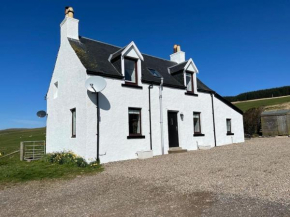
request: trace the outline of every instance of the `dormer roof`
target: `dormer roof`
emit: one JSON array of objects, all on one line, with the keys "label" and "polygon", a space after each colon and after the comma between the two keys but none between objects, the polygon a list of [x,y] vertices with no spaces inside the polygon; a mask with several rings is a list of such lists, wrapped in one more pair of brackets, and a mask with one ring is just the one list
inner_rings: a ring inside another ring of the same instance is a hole
[{"label": "dormer roof", "polygon": [[141,53],[134,42],[132,41],[131,43],[124,47],[120,49],[114,53],[109,56],[109,60],[110,62],[116,58],[117,58],[123,55],[127,55],[126,54],[131,48],[134,49],[134,50],[140,60],[141,58],[142,62],[144,59]]}]

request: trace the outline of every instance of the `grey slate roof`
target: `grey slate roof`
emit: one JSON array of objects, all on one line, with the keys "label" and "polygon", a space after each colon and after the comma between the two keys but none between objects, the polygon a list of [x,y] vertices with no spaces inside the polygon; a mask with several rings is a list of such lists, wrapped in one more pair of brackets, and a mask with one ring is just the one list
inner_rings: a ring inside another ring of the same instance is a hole
[{"label": "grey slate roof", "polygon": [[[120,67],[117,67],[117,65],[110,63],[108,60],[111,54],[113,54],[113,59],[117,59],[118,55],[120,55],[124,48],[119,47],[111,45],[101,42],[89,39],[84,37],[80,37],[79,41],[74,39],[68,39],[71,45],[74,50],[82,63],[87,70],[89,74],[101,75],[105,77],[107,76],[110,77],[123,78],[122,74],[120,71]],[[185,89],[185,86],[179,82],[172,76],[168,72],[168,68],[173,66],[182,67],[182,65],[187,63],[187,61],[182,64],[178,64],[175,62],[159,58],[144,54],[143,53],[144,60],[142,63],[142,82],[160,84],[160,78],[154,76],[149,72],[148,68],[154,69],[160,73],[164,80],[164,86],[168,86]],[[209,88],[198,79],[197,80],[197,88],[206,91],[213,91]]]},{"label": "grey slate roof", "polygon": [[290,114],[290,110],[276,110],[274,111],[266,111],[262,112],[261,116],[276,116]]},{"label": "grey slate roof", "polygon": [[[121,72],[120,61],[120,57],[121,53],[125,48],[123,48],[116,46],[97,41],[83,37],[79,37],[79,40],[71,39],[69,37],[69,42],[82,63],[87,70],[87,74],[97,75],[116,78],[123,79],[123,76]],[[172,87],[176,88],[185,89],[185,86],[174,78],[171,74],[168,73],[168,68],[174,72],[183,69],[187,62],[188,61],[178,64],[175,62],[155,57],[142,53],[144,60],[141,65],[142,65],[142,82],[146,83],[155,84],[160,84],[161,79],[153,75],[149,72],[148,68],[156,70],[163,77],[164,81],[164,86]],[[203,92],[208,92],[215,93],[215,96],[231,107],[238,112],[242,114],[243,112],[235,106],[216,93],[208,87],[197,78],[197,87],[198,91]],[[110,55],[114,56],[111,58],[112,62],[109,62]]]}]

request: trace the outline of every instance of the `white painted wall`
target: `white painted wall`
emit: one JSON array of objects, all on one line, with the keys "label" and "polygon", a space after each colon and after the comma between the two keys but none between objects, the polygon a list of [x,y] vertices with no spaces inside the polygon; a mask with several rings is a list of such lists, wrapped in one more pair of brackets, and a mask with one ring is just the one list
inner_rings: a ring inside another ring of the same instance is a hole
[{"label": "white painted wall", "polygon": [[[227,106],[217,98],[214,98],[215,119],[216,123],[216,129],[217,145],[219,146],[228,144],[244,142],[243,118],[243,116],[234,110]],[[225,135],[227,134],[226,121],[227,118],[231,119],[232,134],[233,133],[235,134],[233,135]]]},{"label": "white painted wall", "polygon": [[[91,152],[95,151],[91,145],[85,146],[88,144],[92,144],[96,138],[92,138],[91,133],[95,133],[94,126],[91,120],[96,119],[96,115],[88,113],[87,108],[87,101],[89,101],[84,83],[87,77],[85,69],[66,38],[75,33],[76,25],[72,33],[67,32],[67,25],[77,24],[78,22],[70,20],[73,18],[66,18],[67,22],[63,22],[61,25],[61,43],[50,85],[47,95],[47,111],[48,115],[47,120],[47,152],[66,151],[72,151],[82,156],[86,156],[87,152]],[[72,117],[70,109],[76,108],[77,130],[76,128],[77,134],[76,138],[71,138],[72,134],[71,124],[72,120]],[[58,81],[58,91],[57,98],[55,98],[55,84]],[[87,139],[87,133],[91,136]]]}]

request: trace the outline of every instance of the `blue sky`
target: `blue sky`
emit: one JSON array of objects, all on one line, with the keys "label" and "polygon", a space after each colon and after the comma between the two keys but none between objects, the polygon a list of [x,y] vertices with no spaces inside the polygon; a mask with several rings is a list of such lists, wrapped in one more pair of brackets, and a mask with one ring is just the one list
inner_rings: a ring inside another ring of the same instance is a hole
[{"label": "blue sky", "polygon": [[64,7],[68,5],[73,6],[75,10],[75,17],[80,20],[80,35],[120,46],[124,46],[133,40],[137,45],[141,52],[168,59],[174,44],[180,44],[187,58],[193,58],[200,72],[198,76],[203,82],[223,96],[234,95],[248,91],[268,88],[289,85],[290,61],[290,0],[274,0],[214,0],[192,1],[150,0],[129,1],[123,0],[99,1],[27,0],[25,1],[6,1],[0,8],[0,47],[1,51],[0,94],[0,129],[16,127],[36,127],[45,126],[45,119],[36,118],[36,111],[46,108],[45,96],[54,66],[59,45],[60,32],[59,25],[64,17]]}]

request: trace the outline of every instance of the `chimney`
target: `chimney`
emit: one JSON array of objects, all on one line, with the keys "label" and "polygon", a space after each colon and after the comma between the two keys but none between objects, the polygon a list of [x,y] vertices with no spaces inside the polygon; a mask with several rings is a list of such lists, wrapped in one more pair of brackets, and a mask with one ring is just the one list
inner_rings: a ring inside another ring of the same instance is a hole
[{"label": "chimney", "polygon": [[180,45],[174,45],[173,50],[173,54],[170,55],[170,60],[175,62],[180,63],[185,61],[185,52],[181,51]]},{"label": "chimney", "polygon": [[76,40],[79,40],[79,30],[78,32],[79,26],[79,20],[75,19],[74,16],[74,11],[72,7],[65,7],[65,17],[61,24],[60,23],[61,31],[61,43],[66,42],[68,37]]}]

